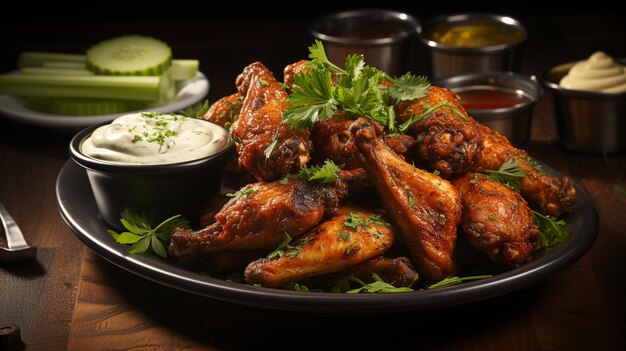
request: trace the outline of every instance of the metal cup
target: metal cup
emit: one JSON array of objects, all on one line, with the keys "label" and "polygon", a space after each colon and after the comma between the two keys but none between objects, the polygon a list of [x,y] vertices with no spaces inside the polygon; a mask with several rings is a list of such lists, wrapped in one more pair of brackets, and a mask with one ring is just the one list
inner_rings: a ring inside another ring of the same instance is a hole
[{"label": "metal cup", "polygon": [[[519,72],[521,46],[525,42],[527,35],[525,28],[519,21],[507,16],[485,13],[469,13],[461,14],[442,15],[434,18],[418,28],[418,38],[429,49],[430,69],[429,76],[435,78],[456,74],[474,72],[497,71],[506,71]],[[484,41],[485,45],[460,46],[442,43],[438,41],[437,34],[457,28],[467,28],[472,26],[484,26],[492,32],[484,34],[486,38],[481,38],[480,31],[473,34],[471,38],[479,42]],[[492,44],[486,42],[499,35],[513,35],[517,38],[511,42],[502,44]]]},{"label": "metal cup", "polygon": [[390,10],[368,9],[361,9],[330,14],[317,19],[310,24],[309,31],[314,38],[322,41],[329,60],[338,66],[343,67],[347,54],[363,54],[366,64],[384,71],[393,76],[399,76],[409,71],[412,60],[412,49],[418,25],[417,19],[409,14]]}]

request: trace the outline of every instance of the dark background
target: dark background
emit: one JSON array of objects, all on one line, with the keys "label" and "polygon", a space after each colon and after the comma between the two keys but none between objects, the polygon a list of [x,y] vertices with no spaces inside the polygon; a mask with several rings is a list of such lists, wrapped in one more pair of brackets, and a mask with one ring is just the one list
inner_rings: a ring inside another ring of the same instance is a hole
[{"label": "dark background", "polygon": [[[383,8],[382,2],[352,1],[330,4],[313,1],[292,3],[288,6],[268,6],[268,2],[246,3],[242,1],[208,1],[204,3],[185,1],[161,3],[109,1],[64,5],[53,2],[37,4],[22,1],[8,0],[0,9],[3,19],[0,23],[0,73],[15,69],[18,54],[23,50],[80,53],[98,41],[125,34],[137,34],[153,36],[166,42],[172,46],[175,58],[195,58],[201,61],[201,71],[209,77],[211,86],[208,98],[211,102],[234,91],[234,80],[245,66],[255,61],[261,61],[281,79],[283,66],[306,57],[313,40],[308,31],[308,25],[313,19],[332,12],[360,8]],[[537,1],[504,1],[494,4],[477,3],[473,1],[458,2],[412,1],[404,5],[384,6],[387,9],[397,10],[414,15],[422,23],[440,14],[463,12],[491,12],[515,17],[528,27],[528,38],[523,51],[523,59],[535,62],[522,73],[537,74],[551,65],[585,58],[592,53],[578,48],[590,45],[617,57],[626,57],[626,15],[615,9],[604,1],[595,1],[588,7],[573,5],[545,10],[544,3]],[[427,56],[423,45],[415,40],[411,71],[418,74],[427,74]],[[602,17],[601,26],[589,26],[590,20]],[[556,14],[561,20],[555,25],[551,24]],[[553,57],[552,61],[542,60],[542,56]],[[603,41],[594,38],[600,34],[604,37]],[[215,61],[228,62],[217,65]],[[559,55],[548,55],[556,51]]]}]

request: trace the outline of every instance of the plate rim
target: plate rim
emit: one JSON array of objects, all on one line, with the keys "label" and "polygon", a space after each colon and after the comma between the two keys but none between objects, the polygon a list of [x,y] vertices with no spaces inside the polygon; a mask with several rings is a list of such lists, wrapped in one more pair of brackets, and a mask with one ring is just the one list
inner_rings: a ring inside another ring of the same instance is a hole
[{"label": "plate rim", "polygon": [[[142,110],[128,111],[115,114],[87,116],[75,116],[57,115],[34,111],[22,106],[23,108],[14,108],[10,105],[5,105],[6,101],[12,104],[20,104],[20,98],[5,94],[0,94],[0,115],[12,120],[27,124],[56,129],[80,129],[91,125],[110,121],[124,114],[132,113],[141,111]],[[203,72],[198,71],[195,77],[183,82],[181,87],[177,89],[177,94],[180,94],[182,90],[194,84],[199,85],[199,91],[188,96],[178,97],[174,100],[164,105],[149,107],[151,111],[166,113],[174,112],[197,103],[203,99],[208,95],[210,88],[210,82],[207,76]]]},{"label": "plate rim", "polygon": [[[496,275],[491,278],[468,282],[446,288],[389,294],[346,294],[303,292],[252,286],[246,284],[230,282],[197,273],[169,261],[150,256],[129,254],[126,246],[116,243],[106,232],[106,224],[100,219],[96,209],[90,222],[97,220],[103,228],[103,233],[92,233],[84,226],[85,218],[76,218],[68,201],[80,193],[76,188],[85,187],[88,194],[91,205],[81,202],[79,207],[83,210],[95,205],[85,172],[69,159],[60,170],[55,186],[57,206],[63,219],[77,237],[98,255],[113,264],[143,278],[172,288],[227,302],[266,309],[305,313],[327,314],[348,313],[387,313],[433,309],[456,306],[485,300],[523,289],[540,282],[575,263],[589,250],[595,241],[599,228],[599,218],[596,207],[589,195],[576,184],[577,200],[573,212],[565,217],[570,231],[570,239],[542,256],[519,267]],[[576,214],[575,220],[586,232],[572,233],[567,217]],[[549,173],[560,174],[544,163],[539,163]]]}]

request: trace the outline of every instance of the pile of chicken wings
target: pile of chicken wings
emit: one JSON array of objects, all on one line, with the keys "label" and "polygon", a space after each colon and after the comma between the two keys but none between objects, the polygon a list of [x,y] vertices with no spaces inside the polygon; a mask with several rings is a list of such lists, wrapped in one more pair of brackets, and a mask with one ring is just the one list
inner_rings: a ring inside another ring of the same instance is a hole
[{"label": "pile of chicken wings", "polygon": [[[286,66],[281,84],[261,62],[250,63],[236,79],[236,92],[215,102],[202,118],[228,127],[237,149],[236,164],[225,178],[243,183],[234,196],[212,199],[201,221],[201,229],[174,228],[169,253],[180,265],[225,275],[242,271],[246,283],[278,288],[294,282],[318,286],[339,276],[351,275],[372,283],[374,275],[395,286],[420,287],[454,276],[466,275],[486,267],[496,272],[513,268],[526,262],[541,246],[538,228],[533,222],[530,209],[558,218],[570,212],[576,200],[575,188],[568,177],[557,177],[544,173],[524,150],[513,147],[504,136],[470,117],[453,91],[431,85],[425,97],[398,103],[393,107],[400,123],[429,107],[445,102],[463,113],[465,118],[460,118],[448,107],[438,109],[400,134],[387,135],[383,126],[366,116],[351,119],[339,110],[329,119],[318,121],[311,129],[297,130],[282,122],[296,74],[306,74],[307,60]],[[339,167],[338,178],[328,182],[318,182],[288,177],[306,166],[320,165],[329,160]],[[500,168],[506,162],[514,162],[526,172],[519,184],[519,192],[484,175],[485,171]]]}]

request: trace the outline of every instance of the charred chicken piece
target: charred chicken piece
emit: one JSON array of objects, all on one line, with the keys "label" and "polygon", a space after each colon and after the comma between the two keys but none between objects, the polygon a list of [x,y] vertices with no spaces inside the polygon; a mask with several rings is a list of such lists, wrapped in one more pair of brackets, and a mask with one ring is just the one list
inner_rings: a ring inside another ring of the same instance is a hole
[{"label": "charred chicken piece", "polygon": [[357,154],[363,163],[364,168],[377,190],[387,212],[400,229],[402,241],[410,250],[413,262],[421,276],[429,281],[437,281],[455,273],[453,258],[458,226],[461,218],[461,201],[458,192],[451,183],[438,176],[414,167],[405,161],[390,149],[382,138],[382,126],[366,118],[358,118],[350,128]]},{"label": "charred chicken piece", "polygon": [[349,118],[344,117],[339,110],[334,116],[327,120],[318,121],[314,126],[311,132],[311,140],[314,146],[314,151],[312,154],[312,163],[316,164],[320,164],[327,160],[331,160],[342,169],[353,169],[361,167],[359,160],[353,156],[352,149],[347,146],[350,139],[349,127],[354,120]]},{"label": "charred chicken piece", "polygon": [[297,282],[309,277],[322,275],[340,271],[383,253],[389,249],[394,243],[394,235],[390,225],[382,220],[375,213],[351,207],[342,207],[337,209],[331,218],[325,221],[293,243],[280,257],[264,258],[250,263],[245,271],[245,279],[248,284],[260,284],[267,287],[282,287],[291,282]]},{"label": "charred chicken piece", "polygon": [[[404,122],[421,115],[430,109],[443,103],[449,104],[453,108],[443,106],[434,111],[408,129],[406,133],[416,138],[418,145],[418,155],[431,169],[439,171],[442,177],[446,178],[452,175],[465,173],[472,169],[480,160],[483,141],[481,135],[472,123],[468,123],[469,118],[458,97],[452,92],[442,87],[430,86],[426,97],[409,101],[404,101],[397,104],[396,109],[399,121]],[[456,114],[452,108],[463,115],[463,117]]]},{"label": "charred chicken piece", "polygon": [[278,179],[299,169],[309,161],[312,144],[309,139],[309,130],[297,131],[282,122],[282,117],[286,109],[288,96],[269,70],[259,61],[246,67],[236,80],[236,84],[239,91],[245,98],[238,118],[232,126],[230,132],[234,140],[239,157],[239,165],[254,175],[258,181],[270,181]]},{"label": "charred chicken piece", "polygon": [[540,169],[525,151],[512,146],[506,137],[489,127],[473,121],[484,140],[481,161],[474,167],[474,171],[481,172],[490,169],[499,169],[501,165],[508,161],[517,162],[520,168],[526,171],[526,175],[520,180],[520,191],[522,195],[529,203],[534,208],[541,212],[555,217],[559,217],[570,212],[576,200],[576,190],[570,178],[566,176],[558,177],[546,174]]},{"label": "charred chicken piece", "polygon": [[237,120],[241,110],[243,102],[243,96],[238,92],[221,98],[211,105],[207,111],[202,117],[202,119],[227,127]]},{"label": "charred chicken piece", "polygon": [[297,179],[286,182],[279,181],[268,183],[261,182],[249,184],[238,191],[214,217],[215,222],[198,231],[176,227],[173,231],[169,252],[180,264],[187,266],[195,266],[206,260],[206,255],[231,250],[274,249],[283,241],[285,233],[297,238],[316,226],[322,219],[327,209],[336,207],[348,195],[346,183],[340,179],[329,183],[319,184]]},{"label": "charred chicken piece", "polygon": [[532,253],[540,248],[541,244],[538,227],[534,224],[530,207],[520,194],[507,186],[476,173],[469,173],[453,181],[454,186],[461,192],[463,208],[461,227],[470,245],[488,255],[491,260],[509,266],[516,266],[526,261]]}]

